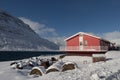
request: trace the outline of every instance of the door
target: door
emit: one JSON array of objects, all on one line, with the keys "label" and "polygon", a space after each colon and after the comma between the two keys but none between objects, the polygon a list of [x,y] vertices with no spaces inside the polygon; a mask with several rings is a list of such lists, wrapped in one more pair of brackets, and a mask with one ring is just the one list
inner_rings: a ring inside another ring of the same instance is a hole
[{"label": "door", "polygon": [[83,50],[83,35],[81,33],[79,36],[79,46],[80,44],[79,49],[82,50]]}]

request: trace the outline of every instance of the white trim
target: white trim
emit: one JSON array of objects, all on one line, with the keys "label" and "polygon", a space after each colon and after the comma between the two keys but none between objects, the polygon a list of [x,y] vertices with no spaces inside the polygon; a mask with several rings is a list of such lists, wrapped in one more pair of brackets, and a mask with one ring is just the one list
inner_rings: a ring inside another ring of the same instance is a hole
[{"label": "white trim", "polygon": [[65,39],[64,41],[66,41],[72,38],[73,37],[78,36],[76,35],[84,34],[95,38],[99,39],[109,42],[111,42],[100,37],[95,36],[84,32],[79,32]]},{"label": "white trim", "polygon": [[[79,46],[80,50],[83,50],[83,34],[82,37],[80,34],[79,36]],[[81,44],[82,42],[82,46]]]},{"label": "white trim", "polygon": [[78,35],[79,35],[79,32],[69,37],[64,40],[65,41],[69,40],[69,39]]},{"label": "white trim", "polygon": [[84,46],[83,49],[80,49],[80,46],[60,46],[60,49],[58,50],[63,51],[108,51],[108,46]]}]

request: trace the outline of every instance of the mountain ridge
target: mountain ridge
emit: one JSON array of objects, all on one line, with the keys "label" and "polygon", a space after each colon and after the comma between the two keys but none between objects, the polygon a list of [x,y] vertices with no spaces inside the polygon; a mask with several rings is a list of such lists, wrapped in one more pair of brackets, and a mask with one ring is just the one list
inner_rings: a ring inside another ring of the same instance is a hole
[{"label": "mountain ridge", "polygon": [[33,31],[29,26],[29,25],[26,24],[21,20],[13,16],[12,16],[6,12],[2,10],[0,10],[0,50],[16,50],[14,51],[19,50],[41,50],[39,51],[44,50],[58,50],[59,46],[55,44],[54,43],[42,38]]}]

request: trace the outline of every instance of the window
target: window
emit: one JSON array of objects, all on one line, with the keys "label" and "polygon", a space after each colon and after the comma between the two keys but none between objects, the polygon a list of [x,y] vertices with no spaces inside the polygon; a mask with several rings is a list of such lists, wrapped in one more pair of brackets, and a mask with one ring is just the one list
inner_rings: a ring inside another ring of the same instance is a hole
[{"label": "window", "polygon": [[87,40],[84,41],[84,46],[87,46],[88,44]]},{"label": "window", "polygon": [[80,42],[80,47],[82,44],[82,42]]}]

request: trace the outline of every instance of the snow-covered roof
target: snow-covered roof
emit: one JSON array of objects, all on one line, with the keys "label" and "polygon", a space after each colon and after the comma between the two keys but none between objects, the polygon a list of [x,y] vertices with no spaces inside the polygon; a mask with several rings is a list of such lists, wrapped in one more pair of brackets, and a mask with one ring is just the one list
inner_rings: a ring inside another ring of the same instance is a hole
[{"label": "snow-covered roof", "polygon": [[93,35],[83,32],[79,32],[65,39],[65,41],[66,41],[78,35],[83,34],[93,37],[99,39],[109,42],[109,41],[97,36]]},{"label": "snow-covered roof", "polygon": [[92,54],[92,57],[105,57],[105,54]]}]

